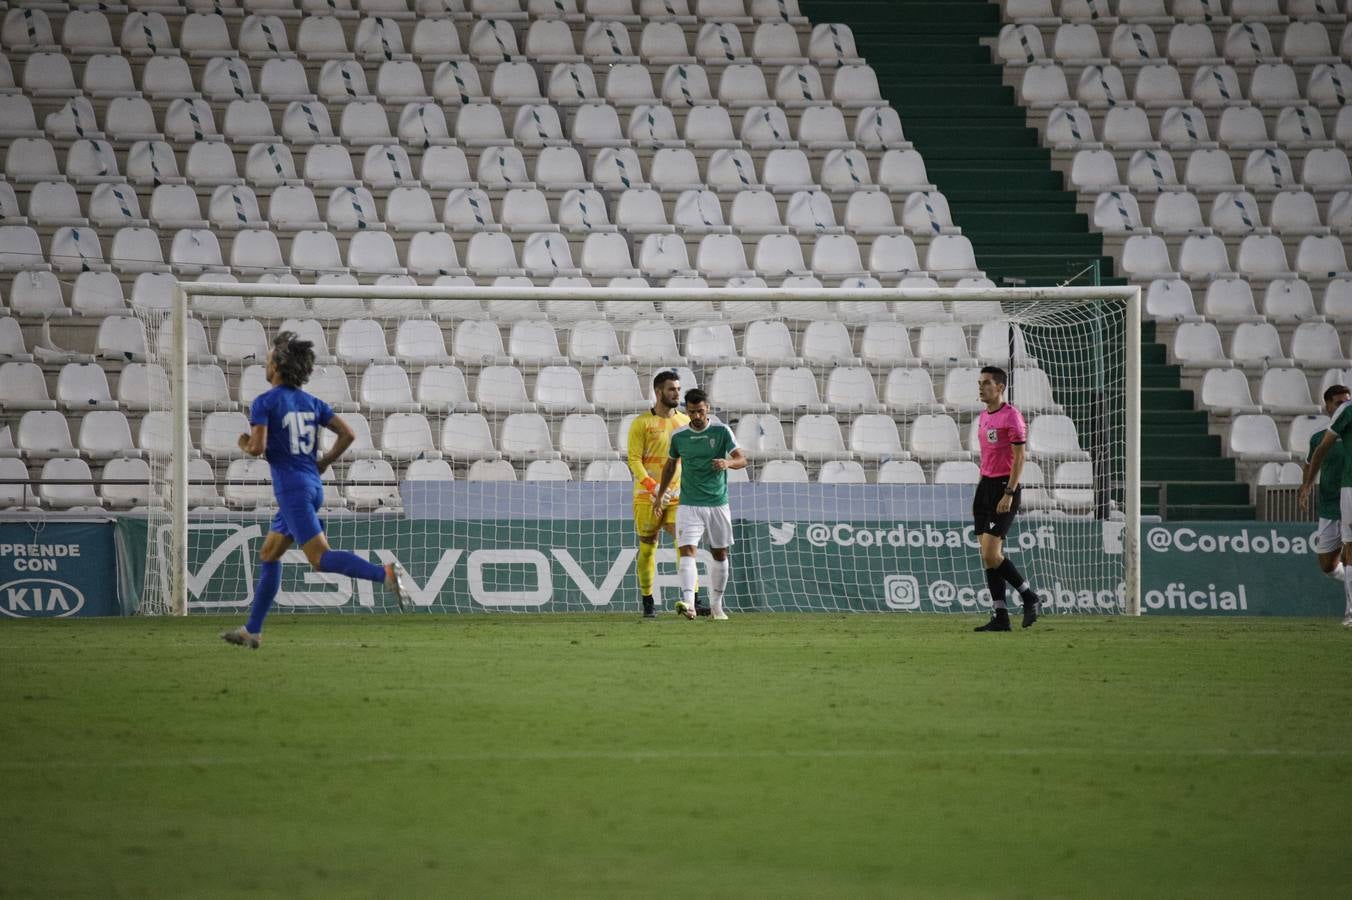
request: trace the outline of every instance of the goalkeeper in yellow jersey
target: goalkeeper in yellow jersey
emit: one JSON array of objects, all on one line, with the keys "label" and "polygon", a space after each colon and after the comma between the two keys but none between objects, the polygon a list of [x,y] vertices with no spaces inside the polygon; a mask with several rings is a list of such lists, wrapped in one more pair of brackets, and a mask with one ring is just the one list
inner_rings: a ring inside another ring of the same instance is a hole
[{"label": "goalkeeper in yellow jersey", "polygon": [[[678,496],[670,496],[659,521],[653,518],[654,507],[659,505],[655,493],[662,470],[668,459],[670,435],[676,430],[688,424],[690,418],[679,410],[681,387],[678,374],[673,370],[658,372],[653,381],[655,404],[650,410],[637,416],[630,428],[627,447],[628,466],[635,480],[633,503],[636,530],[639,540],[636,571],[644,618],[655,617],[654,585],[656,574],[656,552],[661,532],[664,528],[674,541]],[[677,487],[667,492],[674,495],[679,491]]]}]

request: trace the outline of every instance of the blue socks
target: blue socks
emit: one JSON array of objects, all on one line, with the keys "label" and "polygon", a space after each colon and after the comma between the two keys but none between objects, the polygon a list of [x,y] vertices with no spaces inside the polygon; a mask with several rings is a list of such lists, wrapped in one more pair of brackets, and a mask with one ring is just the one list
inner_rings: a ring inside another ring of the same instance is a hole
[{"label": "blue socks", "polygon": [[[259,576],[245,629],[252,634],[261,634],[264,619],[273,604],[281,582],[281,561],[269,562],[260,562]],[[383,566],[367,562],[351,552],[330,550],[322,555],[319,568],[321,572],[336,573],[379,583],[386,581],[386,571]]]},{"label": "blue socks", "polygon": [[383,584],[386,579],[386,570],[383,566],[367,562],[356,555],[345,551],[329,550],[322,555],[319,568],[320,572],[336,573]]},{"label": "blue socks", "polygon": [[261,633],[263,621],[272,605],[280,586],[281,576],[281,562],[260,562],[260,571],[248,619],[245,630],[254,635]]}]

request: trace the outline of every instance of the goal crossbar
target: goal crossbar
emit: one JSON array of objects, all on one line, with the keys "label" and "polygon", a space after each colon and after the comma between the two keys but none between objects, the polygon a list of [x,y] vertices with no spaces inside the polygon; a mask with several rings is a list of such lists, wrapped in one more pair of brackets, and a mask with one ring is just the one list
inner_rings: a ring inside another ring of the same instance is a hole
[{"label": "goal crossbar", "polygon": [[[304,299],[498,300],[646,301],[703,299],[724,301],[825,302],[971,302],[980,301],[1025,302],[1054,301],[1075,303],[1120,302],[1124,307],[1124,415],[1125,469],[1123,473],[1123,582],[1126,615],[1140,615],[1140,560],[1139,543],[1141,504],[1140,455],[1141,369],[1141,288],[1137,286],[988,288],[751,288],[593,287],[541,287],[385,285],[316,285],[177,281],[169,316],[176,336],[185,334],[188,307],[193,297],[278,297]],[[186,486],[188,481],[189,412],[185,379],[188,360],[186,340],[179,336],[171,349],[171,481],[170,608],[176,615],[187,613],[188,505]]]}]

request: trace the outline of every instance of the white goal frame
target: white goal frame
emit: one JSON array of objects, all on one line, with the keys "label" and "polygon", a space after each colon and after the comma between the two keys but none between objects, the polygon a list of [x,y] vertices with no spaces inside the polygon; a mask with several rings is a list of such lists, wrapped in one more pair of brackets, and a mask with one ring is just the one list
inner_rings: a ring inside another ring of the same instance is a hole
[{"label": "white goal frame", "polygon": [[[712,288],[592,287],[588,288],[467,286],[447,287],[404,285],[306,285],[177,281],[170,313],[173,335],[184,336],[189,305],[193,297],[281,297],[307,299],[481,300],[512,300],[655,301],[701,299],[729,301],[955,301],[1051,301],[1087,303],[1116,301],[1124,303],[1125,438],[1123,559],[1126,615],[1140,615],[1141,578],[1139,537],[1141,512],[1140,447],[1141,389],[1141,287],[1129,286],[959,289],[955,288],[824,288],[802,289],[747,288]],[[172,418],[170,584],[170,611],[176,615],[187,615],[189,409],[186,389],[187,345],[180,336],[171,348],[170,385]]]}]

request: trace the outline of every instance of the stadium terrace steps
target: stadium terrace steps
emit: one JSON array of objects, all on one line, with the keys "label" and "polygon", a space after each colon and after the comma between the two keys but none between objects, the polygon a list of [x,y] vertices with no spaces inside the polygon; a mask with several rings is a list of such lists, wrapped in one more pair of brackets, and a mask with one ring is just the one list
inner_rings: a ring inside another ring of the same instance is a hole
[{"label": "stadium terrace steps", "polygon": [[[851,26],[859,52],[875,70],[884,96],[900,111],[906,136],[922,154],[930,179],[947,198],[956,223],[972,241],[980,265],[997,284],[1057,284],[1087,272],[1099,275],[1100,282],[1121,284],[1099,234],[1090,232],[1088,217],[1076,211],[1077,197],[1051,165],[1051,158],[1002,75],[1002,69],[982,40],[996,38],[1001,25],[999,4],[975,0],[802,0],[800,7],[815,22],[839,21]],[[1143,331],[1143,512],[1172,518],[1239,519],[1255,517],[1247,484],[1237,483],[1235,461],[1223,457],[1220,438],[1209,433],[1207,413],[1197,410],[1193,393],[1181,389],[1180,369],[1168,363],[1166,348],[1154,340],[1154,323],[1145,321]],[[1162,492],[1169,508],[1158,508]]]}]

